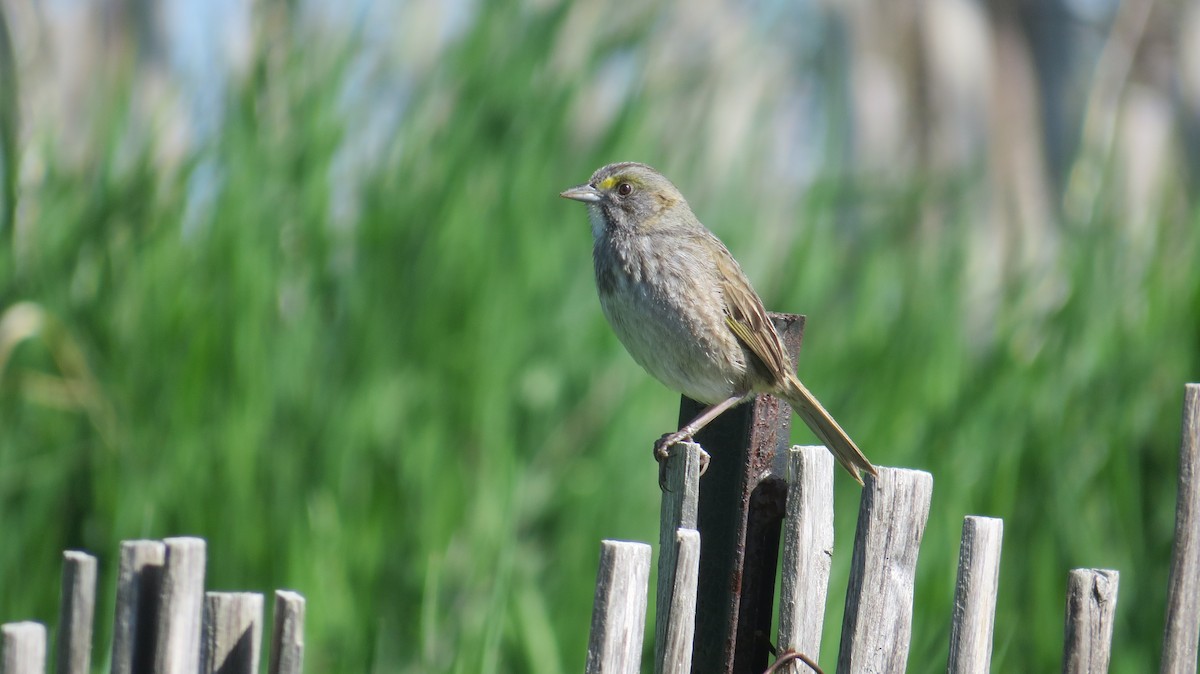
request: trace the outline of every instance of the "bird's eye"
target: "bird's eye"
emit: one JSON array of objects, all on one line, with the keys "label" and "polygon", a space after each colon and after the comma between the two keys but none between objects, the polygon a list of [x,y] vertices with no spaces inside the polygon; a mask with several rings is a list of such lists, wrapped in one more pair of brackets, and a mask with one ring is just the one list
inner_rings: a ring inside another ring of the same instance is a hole
[{"label": "bird's eye", "polygon": [[631,194],[633,190],[633,188],[631,184],[627,182],[623,182],[618,185],[617,190],[618,195],[623,196],[627,196]]}]

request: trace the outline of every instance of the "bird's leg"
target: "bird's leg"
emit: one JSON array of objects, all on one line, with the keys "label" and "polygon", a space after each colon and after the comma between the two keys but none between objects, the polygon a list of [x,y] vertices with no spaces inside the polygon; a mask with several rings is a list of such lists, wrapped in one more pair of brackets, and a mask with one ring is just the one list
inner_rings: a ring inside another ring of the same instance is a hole
[{"label": "bird's leg", "polygon": [[[654,457],[661,463],[670,456],[668,451],[670,447],[681,442],[691,440],[693,436],[718,416],[744,399],[746,395],[736,395],[709,407],[704,410],[694,419],[676,432],[664,434],[654,445]],[[701,474],[707,469],[707,455],[705,454],[702,461]]]}]

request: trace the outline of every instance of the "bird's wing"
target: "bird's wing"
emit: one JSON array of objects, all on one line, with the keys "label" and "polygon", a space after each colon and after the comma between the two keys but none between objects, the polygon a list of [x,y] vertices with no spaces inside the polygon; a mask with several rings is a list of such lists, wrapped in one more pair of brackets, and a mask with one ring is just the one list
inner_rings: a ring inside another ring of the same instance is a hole
[{"label": "bird's wing", "polygon": [[720,273],[725,304],[725,319],[727,324],[741,342],[761,361],[765,371],[781,382],[790,368],[780,339],[769,319],[761,300],[736,262],[726,248],[718,242],[719,252],[714,254],[715,262]]}]

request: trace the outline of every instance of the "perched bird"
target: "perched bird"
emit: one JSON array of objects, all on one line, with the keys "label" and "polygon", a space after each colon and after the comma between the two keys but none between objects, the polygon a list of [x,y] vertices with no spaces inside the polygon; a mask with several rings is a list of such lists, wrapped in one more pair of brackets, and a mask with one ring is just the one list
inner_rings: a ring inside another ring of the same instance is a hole
[{"label": "perched bird", "polygon": [[862,484],[860,469],[876,475],[876,469],[822,405],[800,381],[761,300],[724,244],[700,223],[678,189],[657,170],[641,163],[614,163],[598,169],[587,183],[561,192],[562,197],[587,203],[594,243],[593,256],[596,284],[602,308],[613,330],[637,363],[669,388],[710,406],[680,430],[663,435],[654,445],[655,457],[661,462],[672,445],[687,440],[724,411],[758,393],[769,393],[786,400],[855,480]]}]

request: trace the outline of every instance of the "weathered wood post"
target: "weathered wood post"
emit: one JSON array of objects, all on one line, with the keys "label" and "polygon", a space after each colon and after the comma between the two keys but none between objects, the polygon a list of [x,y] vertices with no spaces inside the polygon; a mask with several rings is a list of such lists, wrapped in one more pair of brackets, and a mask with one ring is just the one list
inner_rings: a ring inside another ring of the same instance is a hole
[{"label": "weathered wood post", "polygon": [[97,571],[97,560],[94,556],[78,551],[66,551],[64,555],[59,625],[56,652],[57,656],[56,667],[57,674],[89,674],[91,667],[93,624]]},{"label": "weathered wood post", "polygon": [[911,633],[916,563],[929,512],[933,481],[929,472],[878,466],[878,476],[864,476],[866,484],[860,507],[844,614],[837,671],[842,673],[867,672],[903,673],[906,669]]},{"label": "weathered wood post", "polygon": [[658,578],[656,595],[655,674],[677,674],[690,671],[695,633],[697,582],[700,551],[700,538],[696,529],[701,449],[697,444],[688,442],[675,447],[665,465],[666,489],[661,496]]},{"label": "weathered wood post", "polygon": [[113,637],[111,674],[149,674],[154,671],[154,653],[157,641],[157,628],[163,568],[167,547],[160,541],[146,540],[122,541],[121,546]]},{"label": "weathered wood post", "polygon": [[1197,649],[1200,632],[1200,474],[1200,406],[1200,383],[1186,385],[1180,454],[1175,529],[1168,593],[1161,666],[1161,674],[1194,674],[1197,670]]},{"label": "weathered wood post", "polygon": [[651,554],[651,547],[643,543],[605,540],[602,544],[585,672],[589,674],[637,674],[640,670],[647,602],[647,593]]},{"label": "weathered wood post", "polygon": [[[694,674],[759,674],[769,666],[772,615],[781,524],[785,510],[787,487],[784,478],[769,473],[777,453],[788,445],[792,411],[784,401],[763,394],[750,402],[727,411],[698,433],[695,439],[712,457],[699,497],[698,527],[702,539],[695,641],[692,665]],[[804,324],[804,316],[772,313],[771,318],[792,361],[796,363]],[[685,397],[681,405],[680,425],[690,422],[705,406]]]},{"label": "weathered wood post", "polygon": [[30,621],[0,624],[0,674],[44,674],[46,655],[46,628],[41,623]]},{"label": "weathered wood post", "polygon": [[1109,671],[1113,625],[1118,594],[1119,574],[1116,570],[1096,569],[1072,569],[1069,575],[1064,643],[1063,674],[1103,674]]},{"label": "weathered wood post", "polygon": [[778,640],[778,652],[796,651],[816,662],[819,658],[834,546],[834,519],[833,496],[835,467],[833,455],[823,446],[792,447],[789,451],[788,490],[782,563]]},{"label": "weathered wood post", "polygon": [[203,539],[190,537],[164,538],[165,554],[160,595],[153,671],[157,674],[198,674],[200,666],[201,634],[204,602],[204,582],[206,562],[206,543]]},{"label": "weathered wood post", "polygon": [[201,645],[201,674],[256,674],[259,670],[262,630],[263,596],[258,593],[236,592],[206,592],[204,599],[204,612]]},{"label": "weathered wood post", "polygon": [[695,529],[678,528],[672,547],[674,560],[672,577],[660,579],[660,589],[669,582],[671,586],[670,599],[659,619],[659,626],[663,633],[662,637],[656,637],[656,674],[686,674],[691,671],[691,660],[693,649],[697,582],[700,551],[700,535]]},{"label": "weathered wood post", "polygon": [[951,627],[951,638],[947,669],[949,674],[985,674],[990,671],[995,611],[996,607],[1003,531],[1003,520],[996,518],[969,516],[964,519]]},{"label": "weathered wood post", "polygon": [[301,674],[303,665],[304,643],[303,637],[306,603],[304,597],[297,592],[278,589],[275,594],[275,605],[273,623],[273,633],[268,672],[270,674]]}]

